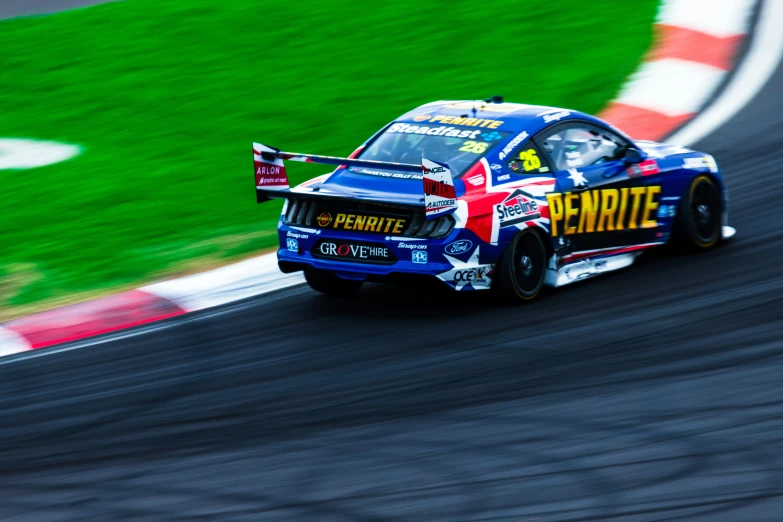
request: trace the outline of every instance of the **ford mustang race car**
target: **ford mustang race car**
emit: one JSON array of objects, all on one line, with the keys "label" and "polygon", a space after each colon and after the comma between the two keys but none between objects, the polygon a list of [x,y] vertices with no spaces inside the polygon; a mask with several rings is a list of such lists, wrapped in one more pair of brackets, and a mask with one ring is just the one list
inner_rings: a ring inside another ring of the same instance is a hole
[{"label": "ford mustang race car", "polygon": [[[278,228],[279,239],[278,264],[283,273],[302,271],[312,289],[337,296],[355,293],[365,281],[391,282],[414,277],[435,277],[456,290],[491,290],[507,303],[532,300],[545,284],[557,287],[631,265],[641,252],[671,241],[688,250],[707,250],[735,233],[727,224],[727,198],[721,172],[712,156],[680,146],[635,140],[597,117],[566,109],[509,103],[496,96],[486,101],[441,101],[423,105],[389,123],[346,158],[285,152],[259,143],[253,143],[256,192],[259,204],[279,197],[285,200]],[[290,188],[285,160],[332,165],[335,170]]]}]

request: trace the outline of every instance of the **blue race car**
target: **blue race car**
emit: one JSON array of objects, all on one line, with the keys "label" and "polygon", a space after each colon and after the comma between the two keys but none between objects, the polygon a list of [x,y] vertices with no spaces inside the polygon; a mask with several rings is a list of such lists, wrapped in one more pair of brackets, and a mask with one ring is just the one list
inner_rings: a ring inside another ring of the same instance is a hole
[{"label": "blue race car", "polygon": [[[314,290],[333,295],[354,294],[365,281],[391,282],[423,276],[437,278],[455,290],[493,290],[505,302],[523,302],[535,298],[545,283],[556,287],[631,265],[644,250],[675,241],[682,249],[707,250],[736,232],[727,225],[727,196],[720,169],[712,156],[677,146],[635,140],[596,117],[571,110],[503,102],[501,96],[482,101],[439,101],[418,107],[385,126],[347,158],[285,152],[257,143],[253,144],[257,202],[285,198],[278,229],[280,245],[277,262],[284,273],[303,270],[307,281]],[[290,189],[284,159],[333,165],[336,169]]]}]

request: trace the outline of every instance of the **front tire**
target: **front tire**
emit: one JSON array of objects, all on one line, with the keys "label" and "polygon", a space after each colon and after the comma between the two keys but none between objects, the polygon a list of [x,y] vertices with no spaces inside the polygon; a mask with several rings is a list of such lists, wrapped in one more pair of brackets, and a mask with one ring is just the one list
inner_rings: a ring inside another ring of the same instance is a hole
[{"label": "front tire", "polygon": [[696,252],[708,250],[717,244],[721,236],[721,214],[722,210],[720,190],[714,180],[706,175],[699,175],[693,179],[680,202],[675,222],[675,238],[681,250],[689,252]]},{"label": "front tire", "polygon": [[530,301],[536,298],[544,285],[547,267],[548,256],[542,235],[530,229],[526,229],[514,237],[505,250],[496,268],[492,285],[492,291],[504,302],[510,304],[517,304]]},{"label": "front tire", "polygon": [[305,278],[309,286],[316,291],[328,295],[338,297],[343,297],[353,295],[359,290],[364,281],[342,279],[332,272],[309,267],[304,270]]}]

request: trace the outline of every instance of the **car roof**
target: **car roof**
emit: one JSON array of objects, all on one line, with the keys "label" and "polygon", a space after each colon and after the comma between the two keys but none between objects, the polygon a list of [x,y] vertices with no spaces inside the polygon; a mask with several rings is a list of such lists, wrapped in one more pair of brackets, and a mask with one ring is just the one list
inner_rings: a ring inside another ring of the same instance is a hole
[{"label": "car roof", "polygon": [[[456,100],[448,101],[442,100],[423,105],[404,114],[395,121],[414,124],[429,123],[441,123],[445,125],[464,125],[487,128],[516,134],[525,131],[533,135],[551,124],[571,120],[581,120],[607,127],[630,140],[622,131],[595,117],[578,111],[548,106],[513,103],[495,103],[482,100]],[[471,121],[460,118],[465,118],[475,120]]]}]

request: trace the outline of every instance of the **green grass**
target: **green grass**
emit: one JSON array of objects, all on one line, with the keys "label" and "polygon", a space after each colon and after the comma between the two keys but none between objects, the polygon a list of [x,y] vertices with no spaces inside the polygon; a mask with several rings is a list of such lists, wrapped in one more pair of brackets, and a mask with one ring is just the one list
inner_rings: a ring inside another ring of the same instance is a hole
[{"label": "green grass", "polygon": [[[254,140],[302,152],[345,155],[383,124],[416,105],[439,99],[474,99],[502,93],[509,101],[555,105],[596,112],[611,99],[650,45],[657,1],[501,0],[492,2],[397,0],[360,4],[344,0],[251,1],[131,0],[56,15],[0,21],[0,137],[22,137],[61,141],[86,147],[82,156],[57,165],[25,171],[0,171],[0,317],[7,317],[34,304],[38,306],[135,285],[165,276],[234,259],[274,244],[279,203],[256,206],[252,182],[251,144]],[[311,165],[293,165],[295,181],[326,172]]]}]

